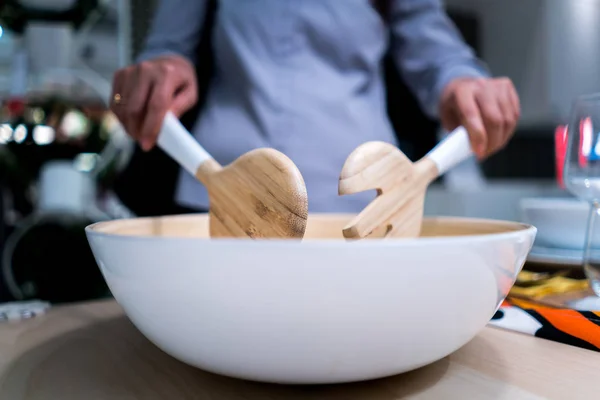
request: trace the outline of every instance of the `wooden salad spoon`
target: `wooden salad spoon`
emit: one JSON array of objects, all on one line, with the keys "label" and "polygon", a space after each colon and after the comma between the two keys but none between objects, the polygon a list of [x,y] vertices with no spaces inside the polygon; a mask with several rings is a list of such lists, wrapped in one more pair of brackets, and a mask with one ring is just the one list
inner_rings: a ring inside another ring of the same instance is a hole
[{"label": "wooden salad spoon", "polygon": [[341,172],[338,190],[340,195],[351,194],[376,189],[378,195],[365,209],[349,222],[343,230],[344,238],[357,239],[369,237],[416,237],[420,234],[424,208],[425,193],[430,183],[447,171],[473,154],[467,132],[463,127],[459,127],[420,160],[413,164],[395,145],[383,142],[367,142],[355,149],[348,157]]},{"label": "wooden salad spoon", "polygon": [[272,148],[261,148],[249,151],[228,165],[222,166],[198,143],[170,111],[165,118],[158,139],[158,145],[187,171],[193,175],[207,188],[209,195],[210,237],[288,238],[303,238],[308,216],[308,205],[307,192],[302,175],[294,163],[282,153]]}]

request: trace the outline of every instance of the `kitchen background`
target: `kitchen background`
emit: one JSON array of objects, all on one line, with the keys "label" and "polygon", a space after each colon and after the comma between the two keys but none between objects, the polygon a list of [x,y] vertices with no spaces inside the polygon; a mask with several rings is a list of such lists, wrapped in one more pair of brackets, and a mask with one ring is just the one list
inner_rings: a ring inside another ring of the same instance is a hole
[{"label": "kitchen background", "polygon": [[[133,215],[154,215],[178,212],[172,201],[177,166],[158,149],[146,154],[135,149],[115,126],[88,82],[74,80],[68,71],[55,75],[46,75],[53,67],[70,68],[110,80],[115,69],[128,63],[140,50],[152,16],[155,0],[6,0],[0,3],[0,91],[3,104],[0,127],[0,248],[1,255],[0,300],[39,298],[56,302],[76,300],[108,294],[81,230],[89,221]],[[428,214],[463,215],[518,220],[520,198],[536,196],[567,196],[555,182],[554,131],[557,125],[565,122],[575,95],[600,91],[600,0],[446,0],[448,11],[469,44],[473,46],[494,73],[512,78],[520,95],[523,113],[517,133],[506,149],[480,165],[468,161],[448,174],[430,189],[425,207]],[[412,159],[419,158],[438,141],[438,125],[423,115],[387,60],[386,64],[390,115],[396,129],[402,126],[402,143]],[[199,69],[200,80],[210,77],[209,62]],[[198,51],[206,52],[210,31]],[[187,125],[192,120],[196,109],[183,118]],[[67,29],[71,22],[75,27],[74,34]],[[48,129],[54,123],[61,128]]]}]

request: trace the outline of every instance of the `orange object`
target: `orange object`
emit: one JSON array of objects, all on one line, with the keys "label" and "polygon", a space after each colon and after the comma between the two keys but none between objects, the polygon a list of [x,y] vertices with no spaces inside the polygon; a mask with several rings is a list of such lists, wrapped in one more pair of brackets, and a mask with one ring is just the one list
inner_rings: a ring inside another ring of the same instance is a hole
[{"label": "orange object", "polygon": [[556,308],[538,305],[534,303],[513,298],[509,298],[504,301],[490,322],[490,325],[505,329],[514,331],[590,350],[600,351],[600,311],[586,311]]}]

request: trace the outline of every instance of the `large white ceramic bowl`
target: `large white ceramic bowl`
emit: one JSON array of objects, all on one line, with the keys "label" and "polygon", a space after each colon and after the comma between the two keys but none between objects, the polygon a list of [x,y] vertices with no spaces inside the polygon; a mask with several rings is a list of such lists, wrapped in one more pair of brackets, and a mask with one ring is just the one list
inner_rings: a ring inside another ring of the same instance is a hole
[{"label": "large white ceramic bowl", "polygon": [[208,222],[205,215],[195,215],[100,222],[87,228],[88,239],[110,289],[131,320],[144,335],[167,353],[184,362],[211,372],[244,379],[281,383],[310,384],[349,382],[390,376],[420,367],[445,357],[467,343],[486,325],[513,284],[533,243],[537,228],[519,223],[461,219],[434,219],[424,221],[423,238],[384,240],[376,239],[348,242],[341,237],[341,229],[351,216],[339,215],[310,215],[305,240],[206,239]]},{"label": "large white ceramic bowl", "polygon": [[[521,220],[538,228],[536,239],[536,244],[541,246],[568,249],[584,249],[588,215],[590,204],[574,198],[539,197],[541,198],[525,198],[520,201]],[[596,226],[592,240],[593,248],[600,248],[600,226]]]}]

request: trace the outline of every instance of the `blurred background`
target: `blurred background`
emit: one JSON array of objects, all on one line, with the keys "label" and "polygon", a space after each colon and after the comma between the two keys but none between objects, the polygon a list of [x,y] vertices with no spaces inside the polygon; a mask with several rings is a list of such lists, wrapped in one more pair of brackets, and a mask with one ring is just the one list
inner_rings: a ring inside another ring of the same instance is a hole
[{"label": "blurred background", "polygon": [[[153,13],[156,0],[5,0],[0,3],[0,269],[0,301],[37,298],[57,303],[100,297],[109,295],[86,241],[82,228],[89,223],[103,219],[176,213],[181,211],[173,201],[178,166],[158,149],[145,154],[138,150],[119,128],[92,87],[98,79],[111,80],[114,70],[129,63],[141,50]],[[495,75],[511,77],[520,95],[523,113],[517,133],[507,148],[480,165],[468,161],[436,183],[427,195],[426,214],[460,215],[519,220],[519,199],[537,196],[567,196],[555,181],[554,133],[557,126],[566,122],[574,96],[600,91],[600,0],[446,0],[446,8],[462,34]],[[439,125],[425,116],[387,59],[386,74],[390,117],[395,128],[402,126],[401,144],[413,161],[421,157],[439,141]],[[197,53],[207,61],[197,68],[201,85],[210,78],[210,30],[205,31]],[[202,105],[202,97],[197,107],[182,118],[188,129]]]}]

